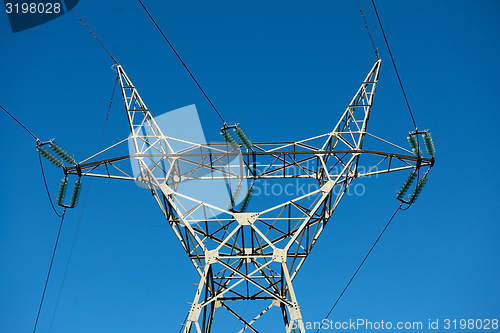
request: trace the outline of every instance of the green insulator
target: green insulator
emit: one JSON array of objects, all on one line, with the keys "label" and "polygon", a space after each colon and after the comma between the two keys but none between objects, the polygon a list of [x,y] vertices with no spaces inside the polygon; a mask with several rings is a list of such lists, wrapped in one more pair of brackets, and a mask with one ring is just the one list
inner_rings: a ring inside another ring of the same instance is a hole
[{"label": "green insulator", "polygon": [[244,212],[246,211],[248,206],[249,200],[244,200],[246,201],[243,201],[240,208],[240,212]]},{"label": "green insulator", "polygon": [[49,151],[44,147],[41,146],[36,148],[39,154],[57,167],[61,167],[63,164],[62,160],[59,159],[55,156]]},{"label": "green insulator", "polygon": [[70,207],[73,208],[77,206],[81,190],[82,186],[82,184],[80,180],[77,180],[74,185],[71,198],[70,201]]},{"label": "green insulator", "polygon": [[239,139],[246,148],[250,149],[254,146],[253,145],[251,141],[244,132],[239,126],[238,126],[233,129],[233,130]]},{"label": "green insulator", "polygon": [[45,155],[44,151],[42,147],[37,147],[37,151],[42,157],[46,158]]},{"label": "green insulator", "polygon": [[422,176],[418,182],[417,185],[414,190],[409,196],[409,202],[413,203],[413,201],[414,203],[422,191],[427,181],[427,180],[426,176]]},{"label": "green insulator", "polygon": [[231,192],[230,200],[227,207],[229,208],[227,209],[232,209],[235,205],[236,199],[237,199],[242,188],[242,182],[239,182],[235,188],[234,191]]},{"label": "green insulator", "polygon": [[58,205],[62,205],[66,194],[67,190],[68,179],[65,177],[61,180],[58,193],[56,200],[56,201]]},{"label": "green insulator", "polygon": [[234,149],[238,149],[240,147],[230,133],[225,130],[221,130],[220,133],[220,134],[227,143]]},{"label": "green insulator", "polygon": [[430,133],[428,132],[423,135],[424,142],[426,149],[427,153],[431,155],[434,155],[436,150]]},{"label": "green insulator", "polygon": [[413,148],[412,150],[414,155],[418,157],[421,157],[422,156],[422,152],[421,147],[416,147],[418,148]]},{"label": "green insulator", "polygon": [[413,171],[407,177],[403,183],[401,187],[397,192],[397,196],[400,200],[403,196],[407,191],[413,182],[416,177],[416,173],[417,172]]},{"label": "green insulator", "polygon": [[250,200],[253,194],[253,187],[249,189],[246,195],[241,204],[240,208],[240,212],[245,212],[248,206]]},{"label": "green insulator", "polygon": [[233,193],[233,197],[235,201],[236,200],[240,193],[243,185],[242,186],[242,182],[239,182],[235,189]]},{"label": "green insulator", "polygon": [[398,198],[402,198],[402,197],[406,192],[408,188],[407,187],[403,185],[398,191],[397,189],[397,196]]},{"label": "green insulator", "polygon": [[54,158],[53,163],[56,167],[60,167],[64,164],[63,163],[60,159],[56,158]]},{"label": "green insulator", "polygon": [[405,187],[407,187],[413,183],[413,182],[416,177],[416,172],[414,171],[410,173],[405,181]]},{"label": "green insulator", "polygon": [[71,163],[71,164],[75,162],[74,157],[71,155],[65,150],[55,142],[54,141],[49,143],[50,148],[64,160],[69,163]]},{"label": "green insulator", "polygon": [[411,148],[414,149],[416,149],[418,145],[418,142],[416,136],[412,135],[408,135],[408,137],[407,138]]},{"label": "green insulator", "polygon": [[415,179],[417,175],[416,172],[417,171],[413,171],[408,177],[410,183],[412,183]]},{"label": "green insulator", "polygon": [[60,153],[61,155],[61,150],[62,148],[55,142],[51,142],[50,141],[49,146],[55,153],[59,155]]}]

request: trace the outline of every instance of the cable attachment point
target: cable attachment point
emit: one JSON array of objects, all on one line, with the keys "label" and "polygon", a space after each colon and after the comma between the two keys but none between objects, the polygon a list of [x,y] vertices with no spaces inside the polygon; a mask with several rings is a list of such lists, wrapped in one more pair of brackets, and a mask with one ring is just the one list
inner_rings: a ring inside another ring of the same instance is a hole
[{"label": "cable attachment point", "polygon": [[[36,144],[37,151],[40,155],[57,167],[64,167],[64,161],[71,164],[75,163],[74,157],[61,147],[53,140],[45,142],[41,142],[40,140],[37,140],[37,146]],[[44,147],[44,146],[48,145],[55,154],[54,154]]]},{"label": "cable attachment point", "polygon": [[436,150],[434,144],[432,137],[430,132],[426,131],[423,135],[424,144],[426,148],[427,153],[430,155],[434,155]]},{"label": "cable attachment point", "polygon": [[[400,189],[397,190],[397,199],[403,203],[410,205],[414,203],[420,194],[427,181],[427,176],[435,161],[434,155],[436,150],[430,133],[428,130],[420,131],[416,130],[408,134],[407,138],[408,142],[414,154],[417,158],[415,168],[406,179]],[[403,197],[409,189],[419,173],[421,168],[423,158],[422,157],[422,150],[419,144],[419,135],[421,135],[427,152],[431,157],[431,162],[426,172],[418,181],[410,195],[409,195],[407,200],[404,200]]]},{"label": "cable attachment point", "polygon": [[247,136],[238,123],[233,129],[234,132],[242,144],[248,149],[252,149],[253,145],[251,141]]},{"label": "cable attachment point", "polygon": [[410,132],[407,138],[411,148],[415,156],[420,157],[422,156],[422,150],[420,146],[419,147],[418,135],[422,135],[422,136],[427,153],[432,156],[434,155],[436,151],[434,143],[431,134],[428,130],[420,131],[417,130],[413,132]]},{"label": "cable attachment point", "polygon": [[239,149],[239,145],[238,144],[233,137],[229,131],[228,132],[229,127],[225,127],[221,129],[220,134],[225,141],[235,150],[237,150]]},{"label": "cable attachment point", "polygon": [[422,151],[419,145],[417,135],[416,133],[410,133],[407,138],[408,141],[414,155],[418,157],[421,157],[422,155]]},{"label": "cable attachment point", "polygon": [[54,165],[59,168],[59,167],[63,166],[63,161],[54,155],[48,150],[44,147],[43,148],[43,143],[39,145],[37,145],[37,151],[40,155],[46,159]]},{"label": "cable attachment point", "polygon": [[77,179],[74,184],[69,204],[64,204],[64,200],[67,192],[68,186],[68,178],[65,176],[60,183],[58,194],[56,200],[57,204],[62,207],[67,208],[74,208],[77,206],[79,199],[82,187],[82,183],[80,178]]}]

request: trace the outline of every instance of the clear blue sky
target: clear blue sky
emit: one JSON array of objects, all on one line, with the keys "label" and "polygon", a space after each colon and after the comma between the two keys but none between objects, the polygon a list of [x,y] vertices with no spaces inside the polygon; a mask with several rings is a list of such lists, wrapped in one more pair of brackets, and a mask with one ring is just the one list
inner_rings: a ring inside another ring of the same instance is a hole
[{"label": "clear blue sky", "polygon": [[[363,319],[374,321],[420,321],[454,319],[500,319],[500,237],[497,129],[499,123],[498,86],[500,40],[499,1],[378,1],[377,6],[419,128],[431,130],[437,147],[436,164],[425,189],[412,209],[399,213],[329,319],[336,321]],[[146,5],[229,124],[240,122],[253,141],[297,140],[330,131],[376,59],[356,1],[187,1],[145,1]],[[149,193],[130,182],[93,179],[83,213],[83,198],[90,183],[86,178],[79,207],[67,213],[37,332],[48,332],[79,217],[81,223],[51,332],[177,332],[194,296],[198,276]],[[81,161],[96,152],[116,74],[111,69],[112,61],[72,12],[51,22],[13,35],[6,14],[0,14],[1,76],[0,102],[42,140],[55,139]],[[40,172],[34,139],[2,112],[2,139],[0,249],[0,333],[32,332],[59,223],[48,202]],[[75,8],[123,66],[154,115],[195,103],[208,141],[219,141],[220,121],[136,1],[82,1]],[[294,283],[305,321],[321,321],[398,205],[395,194],[407,173],[395,173],[360,181],[367,189],[363,196],[345,196]],[[360,1],[383,61],[369,131],[404,146],[412,124],[370,1]],[[129,136],[122,98],[116,93],[104,136],[103,148]],[[264,332],[282,332],[282,322],[275,309],[263,318]],[[45,163],[46,175],[54,197],[62,172]],[[237,319],[219,320],[215,316],[215,333],[233,332]]]}]

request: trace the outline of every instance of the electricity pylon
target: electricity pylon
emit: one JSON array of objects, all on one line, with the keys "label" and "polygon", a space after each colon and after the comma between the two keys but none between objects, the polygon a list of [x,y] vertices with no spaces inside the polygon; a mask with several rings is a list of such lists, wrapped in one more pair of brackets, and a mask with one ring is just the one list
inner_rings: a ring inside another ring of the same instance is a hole
[{"label": "electricity pylon", "polygon": [[[280,307],[286,332],[306,332],[298,301],[293,286],[293,281],[351,183],[357,178],[373,176],[405,169],[413,171],[434,165],[434,157],[424,157],[368,133],[367,126],[378,80],[381,61],[377,60],[332,131],[321,135],[295,142],[252,143],[239,136],[243,144],[235,144],[234,139],[227,139],[230,144],[199,144],[171,137],[160,128],[121,66],[117,66],[121,87],[131,131],[130,137],[91,157],[95,157],[122,143],[132,143],[135,154],[89,162],[90,158],[66,169],[66,173],[86,176],[134,180],[142,183],[149,188],[177,238],[200,276],[198,287],[185,324],[184,332],[210,333],[216,311],[224,308],[245,325],[240,331],[258,332],[254,323],[273,306]],[[247,181],[253,184],[243,200],[244,208],[219,207],[182,193],[178,185],[184,181],[221,180],[237,182]],[[274,206],[258,209],[249,204],[249,197],[257,180],[279,181],[283,179],[314,182],[317,186],[303,194]],[[267,301],[267,306],[255,318],[245,319],[232,308],[235,301]],[[365,143],[369,139],[396,151],[392,152],[364,149]],[[119,164],[125,162],[134,162],[139,176],[128,175]],[[368,169],[359,164],[365,157],[375,161]],[[235,165],[230,163],[230,158],[239,162]]]}]

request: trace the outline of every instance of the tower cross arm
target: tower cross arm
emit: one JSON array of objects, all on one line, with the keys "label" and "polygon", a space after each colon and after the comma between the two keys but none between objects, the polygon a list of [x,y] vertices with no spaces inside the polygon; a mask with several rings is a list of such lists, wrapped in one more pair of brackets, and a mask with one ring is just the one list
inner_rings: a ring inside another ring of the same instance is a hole
[{"label": "tower cross arm", "polygon": [[[332,157],[329,164],[342,163],[344,156],[361,155],[369,155],[381,158],[376,168],[360,174],[360,176],[365,176],[412,168],[418,164],[422,166],[431,166],[434,162],[433,158],[397,153],[358,149],[345,150],[294,150],[272,151],[242,152],[244,166],[246,171],[242,176],[230,173],[232,165],[222,163],[225,159],[220,152],[195,152],[176,154],[139,154],[119,156],[101,160],[79,164],[66,168],[67,174],[78,174],[85,176],[131,180],[136,180],[129,170],[131,160],[144,159],[153,159],[157,161],[168,161],[174,159],[180,162],[190,163],[190,167],[183,171],[183,180],[243,178],[248,179],[299,178],[315,178],[318,173],[323,166],[315,161],[320,157],[325,156]],[[189,171],[205,169],[207,173],[194,173]],[[239,154],[229,152],[227,157],[236,156]],[[160,168],[160,163],[156,162],[156,167]]]}]

